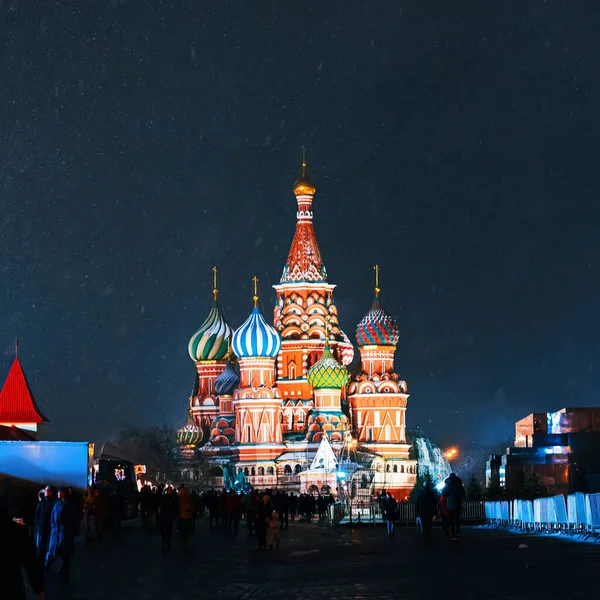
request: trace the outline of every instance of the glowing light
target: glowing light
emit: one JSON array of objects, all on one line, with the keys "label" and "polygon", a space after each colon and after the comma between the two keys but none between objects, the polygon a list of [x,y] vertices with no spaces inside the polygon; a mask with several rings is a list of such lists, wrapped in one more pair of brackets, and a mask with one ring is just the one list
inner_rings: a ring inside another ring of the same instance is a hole
[{"label": "glowing light", "polygon": [[336,471],[336,475],[338,479],[345,479],[346,477],[346,473],[342,471],[338,471],[337,473]]},{"label": "glowing light", "polygon": [[437,483],[435,487],[438,492],[440,492],[445,488],[445,484],[442,480],[442,482]]},{"label": "glowing light", "polygon": [[458,450],[455,448],[451,448],[445,452],[444,456],[449,460],[456,458],[456,457],[458,454]]}]

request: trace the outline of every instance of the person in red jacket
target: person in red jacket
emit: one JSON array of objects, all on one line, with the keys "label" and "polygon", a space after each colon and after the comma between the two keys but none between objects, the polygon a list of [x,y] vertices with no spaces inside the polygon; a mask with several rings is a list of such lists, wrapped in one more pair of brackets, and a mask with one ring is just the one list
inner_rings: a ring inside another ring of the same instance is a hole
[{"label": "person in red jacket", "polygon": [[443,534],[448,537],[450,525],[449,516],[446,501],[446,497],[442,494],[440,497],[438,505],[440,517],[441,518]]}]

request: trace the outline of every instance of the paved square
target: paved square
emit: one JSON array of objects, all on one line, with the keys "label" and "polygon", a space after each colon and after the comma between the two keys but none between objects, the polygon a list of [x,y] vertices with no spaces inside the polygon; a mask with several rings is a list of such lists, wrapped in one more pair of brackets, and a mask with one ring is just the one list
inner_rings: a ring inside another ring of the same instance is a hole
[{"label": "paved square", "polygon": [[[168,553],[161,553],[158,533],[146,533],[138,525],[126,527],[121,543],[103,542],[89,549],[79,544],[73,563],[73,576],[69,585],[61,586],[52,574],[48,581],[47,599],[116,600],[164,600],[205,598],[258,600],[307,598],[348,599],[498,599],[567,598],[574,599],[595,597],[600,573],[600,544],[577,543],[560,539],[520,535],[480,528],[465,528],[461,542],[452,542],[436,530],[433,544],[427,548],[414,528],[399,528],[395,539],[389,541],[382,526],[345,528],[316,523],[294,523],[282,533],[282,551],[256,552],[254,538],[249,538],[242,527],[237,541],[223,531],[209,531],[206,519],[198,522],[189,556],[183,553],[175,536],[173,549]],[[528,549],[518,549],[519,544],[526,544]]]}]

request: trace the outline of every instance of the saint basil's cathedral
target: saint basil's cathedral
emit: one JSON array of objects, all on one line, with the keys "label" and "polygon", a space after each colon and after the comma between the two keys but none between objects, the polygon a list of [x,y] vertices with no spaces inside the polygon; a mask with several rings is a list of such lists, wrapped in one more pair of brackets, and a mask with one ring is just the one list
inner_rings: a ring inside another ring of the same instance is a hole
[{"label": "saint basil's cathedral", "polygon": [[372,306],[357,326],[356,337],[361,362],[351,379],[347,367],[354,361],[354,348],[348,337],[340,328],[333,292],[336,286],[329,282],[314,232],[312,205],[315,189],[308,176],[306,163],[303,159],[302,176],[293,187],[298,207],[295,233],[279,284],[273,286],[276,293],[273,324],[269,324],[259,310],[257,281],[254,277],[254,308],[244,323],[234,331],[225,321],[219,307],[215,267],[212,306],[205,321],[190,340],[188,349],[197,371],[196,384],[191,398],[188,420],[177,434],[184,455],[192,459],[198,451],[220,471],[225,465],[236,474],[243,474],[251,485],[259,489],[272,488],[309,492],[326,487],[334,493],[344,458],[368,466],[361,480],[372,493],[384,488],[393,492],[398,500],[407,497],[416,482],[417,462],[410,458],[406,434],[405,416],[408,397],[407,386],[394,371],[394,356],[399,336],[398,323],[381,307],[378,271],[376,266],[376,285]]}]

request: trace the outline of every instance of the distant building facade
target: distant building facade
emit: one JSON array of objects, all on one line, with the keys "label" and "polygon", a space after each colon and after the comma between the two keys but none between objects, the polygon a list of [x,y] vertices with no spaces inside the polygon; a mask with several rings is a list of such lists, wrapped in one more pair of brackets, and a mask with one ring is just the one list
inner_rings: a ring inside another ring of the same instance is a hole
[{"label": "distant building facade", "polygon": [[600,407],[592,408],[564,408],[558,411],[549,413],[534,413],[516,422],[514,446],[510,447],[503,456],[491,456],[486,465],[486,474],[487,484],[494,474],[499,477],[501,486],[505,488],[509,496],[518,496],[524,485],[527,471],[534,471],[551,493],[600,492]]}]

